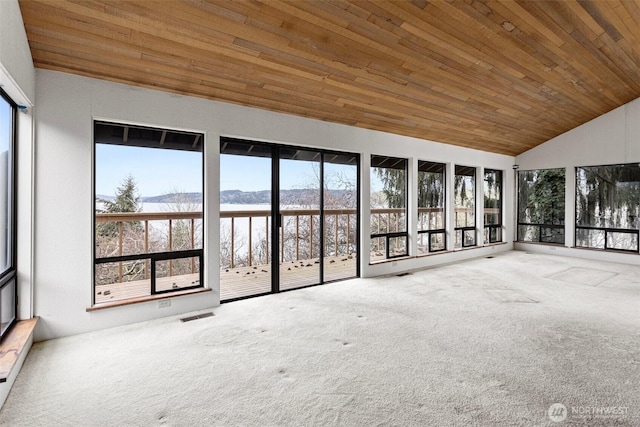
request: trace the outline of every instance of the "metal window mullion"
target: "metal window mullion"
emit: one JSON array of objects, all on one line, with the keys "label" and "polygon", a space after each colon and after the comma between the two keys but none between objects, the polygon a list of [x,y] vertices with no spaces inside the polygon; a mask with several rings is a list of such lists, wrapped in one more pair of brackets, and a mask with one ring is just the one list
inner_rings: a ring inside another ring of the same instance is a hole
[{"label": "metal window mullion", "polygon": [[150,294],[155,296],[156,292],[156,260],[155,256],[150,258],[151,263],[151,267],[150,288]]}]

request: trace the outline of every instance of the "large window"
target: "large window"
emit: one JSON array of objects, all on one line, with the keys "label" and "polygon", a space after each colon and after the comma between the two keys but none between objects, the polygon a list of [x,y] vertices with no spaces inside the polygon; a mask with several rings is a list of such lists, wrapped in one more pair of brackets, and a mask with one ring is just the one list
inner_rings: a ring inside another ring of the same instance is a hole
[{"label": "large window", "polygon": [[502,171],[498,170],[484,169],[484,243],[494,243],[502,241]]},{"label": "large window", "polygon": [[94,123],[95,153],[95,272],[93,301],[95,305],[129,299],[202,287],[203,239],[203,134],[99,122]]},{"label": "large window", "polygon": [[454,232],[454,246],[456,249],[474,246],[476,245],[475,208],[475,186],[476,168],[457,165],[455,166],[454,187],[454,215],[455,219]]},{"label": "large window", "polygon": [[371,236],[370,261],[374,261],[408,255],[408,240],[406,215],[407,207],[407,159],[372,155],[371,160],[371,193],[370,197],[371,217]]},{"label": "large window", "polygon": [[0,89],[0,341],[15,321],[17,313],[17,290],[15,266],[16,261],[15,252],[15,176],[14,155],[15,151],[14,138],[16,106]]},{"label": "large window", "polygon": [[562,167],[557,169],[546,169],[523,171],[518,171],[518,220],[517,237],[518,241],[557,244],[565,244],[565,171]]},{"label": "large window", "polygon": [[639,248],[640,208],[640,163],[604,166],[582,167],[576,168],[576,246],[579,247],[638,252]]},{"label": "large window", "polygon": [[446,250],[445,207],[445,164],[424,161],[418,161],[418,254],[424,254]]}]

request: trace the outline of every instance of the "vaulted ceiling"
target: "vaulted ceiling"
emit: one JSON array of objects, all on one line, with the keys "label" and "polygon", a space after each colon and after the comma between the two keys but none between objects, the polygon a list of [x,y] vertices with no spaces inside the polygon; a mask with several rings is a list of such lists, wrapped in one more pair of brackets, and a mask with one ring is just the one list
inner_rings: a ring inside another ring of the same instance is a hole
[{"label": "vaulted ceiling", "polygon": [[466,1],[423,0],[407,1],[274,1],[167,1],[76,1],[20,0],[20,5],[35,66],[122,83],[238,104],[511,155],[522,152],[640,96],[640,0]]}]

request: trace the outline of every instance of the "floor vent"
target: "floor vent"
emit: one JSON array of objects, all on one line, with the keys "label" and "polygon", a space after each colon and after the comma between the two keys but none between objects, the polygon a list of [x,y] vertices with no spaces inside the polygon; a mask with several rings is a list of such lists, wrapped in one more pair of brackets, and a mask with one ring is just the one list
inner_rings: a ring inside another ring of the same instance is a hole
[{"label": "floor vent", "polygon": [[182,322],[187,322],[199,319],[215,316],[214,315],[212,312],[206,312],[208,313],[204,313],[188,317],[182,318],[179,320]]},{"label": "floor vent", "polygon": [[411,273],[409,272],[403,272],[405,273],[401,273],[396,275],[397,277],[401,277],[409,275],[411,275]]}]

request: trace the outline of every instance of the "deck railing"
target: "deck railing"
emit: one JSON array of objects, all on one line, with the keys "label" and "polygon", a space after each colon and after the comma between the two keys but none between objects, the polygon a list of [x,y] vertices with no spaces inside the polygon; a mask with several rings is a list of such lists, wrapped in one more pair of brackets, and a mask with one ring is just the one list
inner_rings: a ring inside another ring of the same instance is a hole
[{"label": "deck railing", "polygon": [[[279,261],[284,263],[288,248],[290,249],[292,260],[310,259],[319,256],[319,240],[314,233],[314,229],[318,232],[320,209],[289,209],[281,211],[283,225],[280,230],[280,240]],[[265,225],[259,227],[264,233],[263,242],[266,249],[262,262],[269,263],[269,243],[271,210],[242,210],[240,211],[220,211],[220,218],[229,220],[230,232],[230,244],[229,268],[235,268],[237,251],[236,242],[237,218],[248,218],[247,249],[247,259],[245,265],[253,266],[256,259],[254,255],[255,239],[254,235],[257,221]],[[325,253],[332,250],[335,255],[341,251],[347,255],[351,255],[355,250],[356,236],[356,209],[324,209],[326,245]],[[300,247],[303,242],[305,248]]]},{"label": "deck railing", "polygon": [[[178,221],[188,221],[188,244],[183,241],[179,250],[191,250],[202,246],[201,236],[196,233],[198,221],[202,221],[202,212],[138,212],[134,213],[96,213],[96,226],[115,222],[117,229],[115,245],[108,253],[95,254],[97,258],[118,257],[131,254],[125,248],[125,224],[139,223],[143,227],[135,237],[141,241],[136,242],[137,254],[153,253],[155,251],[175,251],[174,226]],[[285,261],[285,245],[293,260],[310,259],[319,256],[319,243],[313,228],[319,226],[320,209],[289,209],[281,211],[283,226],[280,231],[280,262]],[[238,251],[236,236],[239,219],[246,218],[249,222],[244,234],[248,241],[243,266],[255,266],[256,258],[254,252],[257,238],[266,250],[259,257],[259,262],[269,263],[269,245],[271,210],[235,210],[220,212],[220,218],[228,220],[230,225],[228,240],[230,254],[228,262],[230,268],[236,268]],[[356,247],[356,209],[325,209],[325,253],[352,255]],[[402,218],[406,210],[399,208],[373,208],[371,212],[371,232],[376,233],[400,231]],[[440,228],[444,225],[443,209],[437,208],[419,208],[419,229],[423,230]],[[165,220],[166,225],[160,228],[165,228],[168,235],[163,248],[151,248],[150,224]],[[471,209],[456,209],[454,215],[456,224],[462,219],[466,225],[469,216],[475,212]],[[123,263],[119,261],[118,276],[121,282],[123,275]],[[499,209],[485,209],[485,216],[499,213]],[[144,277],[149,278],[149,263],[145,263]],[[265,232],[263,236],[256,236],[257,229]],[[196,268],[192,261],[191,272]],[[170,261],[169,267],[171,275],[172,265]]]},{"label": "deck railing", "polygon": [[[96,258],[122,257],[128,255],[141,255],[164,251],[169,252],[176,250],[192,250],[203,244],[196,234],[197,222],[202,220],[202,212],[134,212],[132,213],[96,213],[96,243],[99,247],[101,243],[109,244],[108,252],[98,253],[98,247],[96,253]],[[100,238],[98,231],[98,226],[114,222],[117,228],[116,240]],[[166,230],[167,236],[166,241],[163,237],[162,242],[152,242],[150,223],[166,222],[165,226],[159,225],[159,229]],[[132,237],[132,249],[125,249],[125,228],[127,224],[140,224],[142,228]],[[187,236],[181,236],[187,242],[182,241],[179,248],[175,247],[175,237],[177,221],[186,221],[188,225]],[[118,279],[122,283],[123,275],[123,261],[118,261]],[[149,279],[150,265],[148,259],[144,264],[144,279]],[[190,274],[196,271],[195,259],[191,259]],[[169,275],[173,275],[173,260],[169,260]],[[151,243],[156,243],[154,248]],[[104,252],[104,248],[99,248]]]}]

